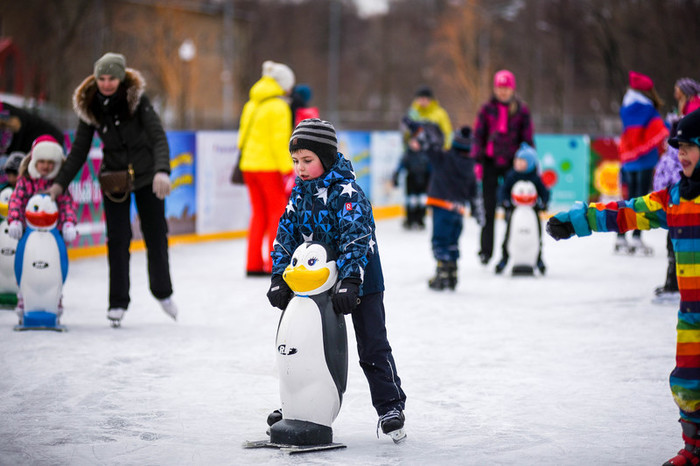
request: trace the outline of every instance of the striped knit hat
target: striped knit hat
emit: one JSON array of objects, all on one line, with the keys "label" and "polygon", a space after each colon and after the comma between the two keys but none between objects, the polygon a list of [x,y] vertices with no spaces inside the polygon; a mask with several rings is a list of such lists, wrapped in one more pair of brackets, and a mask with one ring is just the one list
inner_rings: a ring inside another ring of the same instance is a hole
[{"label": "striped knit hat", "polygon": [[315,153],[319,158],[326,172],[333,166],[337,158],[337,141],[335,129],[331,123],[317,118],[303,120],[297,125],[290,139],[289,148],[290,153],[302,149],[306,149]]}]

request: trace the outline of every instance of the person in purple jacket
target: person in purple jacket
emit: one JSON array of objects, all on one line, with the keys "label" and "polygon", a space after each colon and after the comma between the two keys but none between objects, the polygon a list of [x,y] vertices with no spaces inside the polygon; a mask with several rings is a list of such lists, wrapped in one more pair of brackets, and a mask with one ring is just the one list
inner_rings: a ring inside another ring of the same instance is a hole
[{"label": "person in purple jacket", "polygon": [[516,82],[514,74],[506,69],[495,72],[493,85],[494,89],[492,98],[482,106],[476,118],[472,148],[472,156],[476,161],[481,172],[485,222],[481,232],[481,241],[479,255],[482,264],[487,264],[493,254],[495,209],[498,203],[498,192],[505,175],[513,166],[514,155],[524,141],[534,148],[533,131],[529,109],[515,94]]}]

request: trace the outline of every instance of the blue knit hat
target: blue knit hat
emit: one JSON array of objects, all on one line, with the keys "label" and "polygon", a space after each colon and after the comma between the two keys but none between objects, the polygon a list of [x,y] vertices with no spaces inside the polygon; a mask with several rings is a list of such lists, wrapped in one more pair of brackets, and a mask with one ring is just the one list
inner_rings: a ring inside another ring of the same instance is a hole
[{"label": "blue knit hat", "polygon": [[523,142],[515,154],[515,159],[519,158],[524,159],[527,163],[527,167],[525,172],[528,173],[536,169],[538,161],[537,154],[534,148],[527,143]]}]

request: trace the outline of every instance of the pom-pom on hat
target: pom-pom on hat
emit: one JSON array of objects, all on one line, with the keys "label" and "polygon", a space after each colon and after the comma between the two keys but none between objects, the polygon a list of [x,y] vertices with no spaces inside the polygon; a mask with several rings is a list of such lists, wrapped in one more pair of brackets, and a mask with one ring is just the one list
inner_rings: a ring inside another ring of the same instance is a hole
[{"label": "pom-pom on hat", "polygon": [[499,70],[494,75],[493,87],[505,87],[512,88],[514,91],[516,88],[516,80],[514,75],[511,71],[507,70]]},{"label": "pom-pom on hat", "polygon": [[263,63],[262,68],[262,76],[268,76],[274,79],[286,93],[290,92],[295,83],[295,76],[293,71],[287,65],[268,60]]},{"label": "pom-pom on hat", "polygon": [[116,53],[108,52],[96,61],[94,67],[94,76],[97,80],[102,75],[108,75],[116,77],[119,81],[123,81],[126,73],[126,61],[124,55]]},{"label": "pom-pom on hat", "polygon": [[62,146],[50,135],[42,135],[34,141],[29,155],[30,159],[27,169],[31,178],[36,179],[43,177],[36,168],[36,162],[40,160],[47,161],[53,161],[55,165],[53,170],[45,177],[52,180],[57,175],[62,163],[64,154]]},{"label": "pom-pom on hat", "polygon": [[695,110],[682,118],[679,122],[677,128],[676,135],[668,141],[669,145],[677,149],[679,148],[679,142],[691,143],[700,146],[700,110]]},{"label": "pom-pom on hat", "polygon": [[458,150],[467,152],[471,150],[471,139],[472,131],[470,126],[464,126],[454,131],[453,135],[452,144],[452,148]]},{"label": "pom-pom on hat", "polygon": [[633,71],[629,71],[629,84],[631,88],[636,90],[643,91],[651,91],[653,87],[653,82],[650,77],[640,73]]},{"label": "pom-pom on hat", "polygon": [[290,153],[302,149],[306,149],[315,153],[319,158],[326,172],[332,167],[336,160],[337,156],[337,139],[335,129],[331,123],[317,118],[302,120],[296,127],[293,132],[290,140],[289,149]]},{"label": "pom-pom on hat", "polygon": [[515,155],[516,160],[517,158],[524,159],[527,163],[527,167],[525,171],[527,174],[536,169],[537,163],[537,153],[533,147],[526,143],[522,143]]},{"label": "pom-pom on hat", "polygon": [[27,155],[23,152],[17,151],[13,151],[15,152],[10,153],[5,163],[4,168],[5,173],[11,173],[18,174],[21,163],[24,158]]}]

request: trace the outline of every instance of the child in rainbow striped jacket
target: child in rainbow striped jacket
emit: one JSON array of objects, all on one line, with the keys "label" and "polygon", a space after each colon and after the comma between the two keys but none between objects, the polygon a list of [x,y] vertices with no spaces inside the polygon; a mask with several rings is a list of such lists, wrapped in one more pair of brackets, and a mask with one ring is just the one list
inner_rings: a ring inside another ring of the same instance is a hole
[{"label": "child in rainbow striped jacket", "polygon": [[679,158],[683,170],[680,181],[669,187],[637,198],[605,204],[590,204],[578,203],[569,211],[558,213],[547,222],[547,232],[557,240],[590,235],[592,231],[621,233],[637,229],[665,228],[669,230],[676,258],[678,283],[680,291],[680,308],[678,313],[676,366],[670,376],[670,384],[673,397],[680,410],[680,420],[685,447],[664,465],[700,465],[700,279],[700,236],[700,138],[700,109],[680,119],[677,133],[668,143],[679,150]]}]

